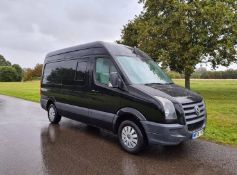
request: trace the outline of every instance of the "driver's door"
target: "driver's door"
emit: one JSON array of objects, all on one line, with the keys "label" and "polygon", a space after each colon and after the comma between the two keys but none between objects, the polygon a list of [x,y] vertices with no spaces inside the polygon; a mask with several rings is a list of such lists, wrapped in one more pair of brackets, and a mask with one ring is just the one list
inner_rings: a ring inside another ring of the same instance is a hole
[{"label": "driver's door", "polygon": [[117,72],[117,71],[112,61],[109,57],[95,57],[94,59],[93,78],[93,84],[90,93],[90,101],[91,99],[89,114],[92,123],[96,125],[107,129],[112,130],[112,123],[117,111],[118,111],[121,105],[120,104],[120,100],[121,100],[120,96],[121,90],[117,88],[112,88],[110,85],[109,76],[111,72]]}]

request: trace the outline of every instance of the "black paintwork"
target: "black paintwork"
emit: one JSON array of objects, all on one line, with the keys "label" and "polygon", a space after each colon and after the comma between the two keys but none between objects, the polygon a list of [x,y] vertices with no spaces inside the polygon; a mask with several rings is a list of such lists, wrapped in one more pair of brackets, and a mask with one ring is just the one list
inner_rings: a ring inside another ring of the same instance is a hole
[{"label": "black paintwork", "polygon": [[[114,57],[120,55],[135,56],[132,48],[123,45],[101,42],[96,42],[72,47],[49,53],[46,57],[44,65],[51,63],[56,65],[60,62],[66,62],[70,60],[74,60],[76,65],[83,61],[87,63],[87,69],[83,72],[86,78],[85,83],[82,85],[76,81],[74,81],[69,85],[64,85],[62,79],[61,83],[56,84],[45,81],[43,75],[41,86],[41,106],[46,109],[49,102],[54,102],[60,114],[66,117],[111,130],[113,130],[119,117],[125,114],[129,114],[134,116],[140,120],[145,120],[158,123],[178,123],[183,125],[185,124],[183,111],[181,104],[191,102],[198,102],[202,101],[202,97],[195,93],[174,84],[160,85],[132,85],[131,83],[117,63]],[[103,57],[111,59],[117,70],[123,84],[123,89],[109,87],[96,82],[94,70],[95,70],[95,60],[99,57]],[[178,119],[177,121],[166,121],[164,115],[164,110],[162,106],[153,96],[158,96],[166,98],[172,101],[175,106]],[[63,77],[67,77],[67,73],[63,73]],[[146,59],[151,59],[147,57]]]}]

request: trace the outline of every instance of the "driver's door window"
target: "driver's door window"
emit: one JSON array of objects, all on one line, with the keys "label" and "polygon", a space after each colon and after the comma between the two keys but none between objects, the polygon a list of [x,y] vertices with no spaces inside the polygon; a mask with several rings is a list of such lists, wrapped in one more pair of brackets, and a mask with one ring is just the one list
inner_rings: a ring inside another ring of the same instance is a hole
[{"label": "driver's door window", "polygon": [[96,81],[101,84],[109,86],[110,85],[109,76],[110,78],[110,73],[114,72],[118,72],[117,71],[115,67],[111,61],[110,59],[106,58],[97,58],[96,61]]}]

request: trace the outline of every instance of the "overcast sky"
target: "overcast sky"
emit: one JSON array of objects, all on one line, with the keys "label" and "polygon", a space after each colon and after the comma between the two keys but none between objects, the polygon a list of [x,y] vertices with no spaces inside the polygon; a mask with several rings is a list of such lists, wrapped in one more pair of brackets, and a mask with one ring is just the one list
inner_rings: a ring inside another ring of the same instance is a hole
[{"label": "overcast sky", "polygon": [[142,6],[137,3],[138,0],[57,0],[1,0],[0,5],[0,54],[4,55],[6,59],[14,63],[20,64],[23,67],[32,67],[37,63],[43,63],[46,54],[51,51],[70,46],[93,41],[100,40],[112,42],[120,38],[121,30],[124,24],[126,23],[142,10]]},{"label": "overcast sky", "polygon": [[[134,18],[135,15],[140,13],[142,9],[142,5],[138,4],[138,0],[37,0],[0,0],[0,54],[4,55],[6,59],[14,63],[19,64],[23,67],[33,67],[37,63],[43,63],[46,54],[51,51],[79,44],[100,40],[113,42],[120,38],[121,30],[128,21]],[[229,67],[232,68],[237,68],[236,64]]]}]

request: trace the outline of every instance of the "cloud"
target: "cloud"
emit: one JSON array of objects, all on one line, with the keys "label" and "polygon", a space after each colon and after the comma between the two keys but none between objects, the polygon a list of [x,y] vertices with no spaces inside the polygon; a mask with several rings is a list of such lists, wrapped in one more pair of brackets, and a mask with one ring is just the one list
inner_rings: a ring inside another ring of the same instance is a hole
[{"label": "cloud", "polygon": [[142,6],[137,3],[137,0],[119,0],[121,1],[113,0],[66,0],[42,0],[38,1],[26,0],[1,0],[0,9],[0,19],[1,23],[0,28],[0,54],[2,54],[13,63],[17,63],[25,67],[31,67],[38,63],[42,63],[46,53],[56,49],[97,40],[114,41],[120,38],[121,29],[126,23],[142,10]]}]

